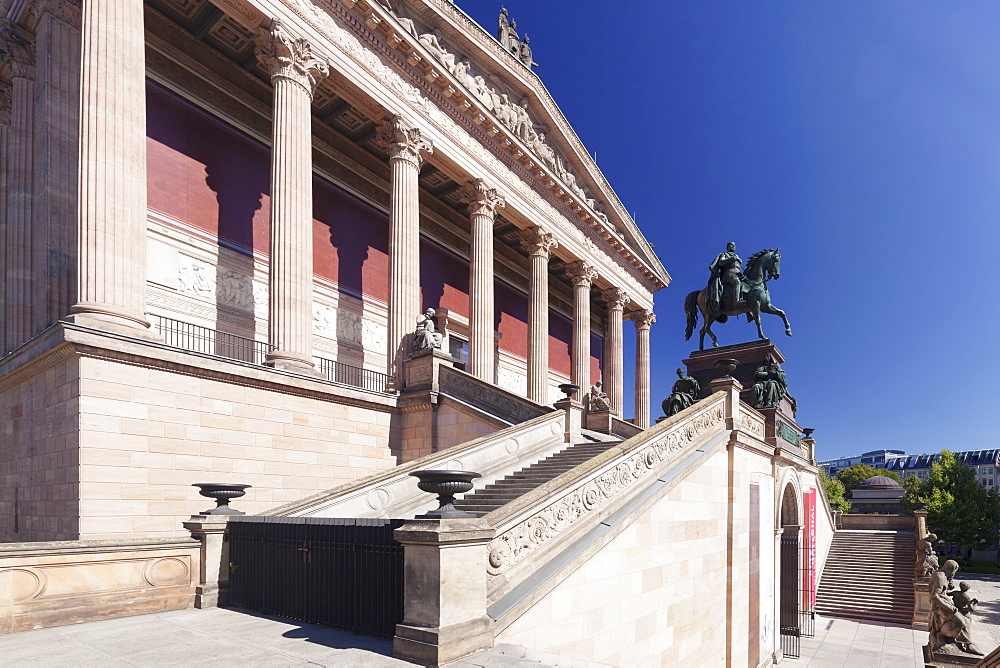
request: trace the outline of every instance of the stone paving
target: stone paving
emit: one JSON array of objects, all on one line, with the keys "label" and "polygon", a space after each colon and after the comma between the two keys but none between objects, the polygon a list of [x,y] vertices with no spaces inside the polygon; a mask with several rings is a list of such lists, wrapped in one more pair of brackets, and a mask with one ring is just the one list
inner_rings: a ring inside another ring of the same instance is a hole
[{"label": "stone paving", "polygon": [[[0,654],[3,665],[38,668],[156,666],[240,665],[258,667],[309,666],[410,667],[416,665],[391,657],[391,642],[276,618],[217,608],[204,610],[188,609],[0,635]],[[597,665],[540,653],[510,645],[499,646],[450,664],[454,668],[536,668],[540,665],[585,668]]]},{"label": "stone paving", "polygon": [[[919,631],[897,624],[816,617],[815,638],[801,638],[801,658],[786,660],[783,664],[813,668],[903,668],[911,666],[920,668],[924,666],[922,647],[927,643],[928,635],[926,631]],[[960,572],[956,580],[970,582],[971,592],[980,602],[973,620],[973,637],[979,649],[987,654],[1000,644],[1000,576],[992,575],[968,574]]]}]

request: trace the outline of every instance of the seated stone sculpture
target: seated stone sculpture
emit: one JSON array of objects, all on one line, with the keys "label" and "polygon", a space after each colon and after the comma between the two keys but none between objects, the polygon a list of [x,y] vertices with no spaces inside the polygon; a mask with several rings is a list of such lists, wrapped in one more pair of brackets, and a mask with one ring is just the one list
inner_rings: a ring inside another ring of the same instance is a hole
[{"label": "seated stone sculpture", "polygon": [[665,415],[669,417],[692,405],[696,401],[701,388],[699,382],[694,378],[690,376],[685,376],[682,369],[677,369],[676,372],[678,379],[674,384],[668,398],[662,402],[662,407]]},{"label": "seated stone sculpture", "polygon": [[[952,598],[953,580],[959,566],[954,560],[947,560],[943,566],[932,575],[929,584],[931,607],[929,619],[929,650],[935,652],[947,644],[954,643],[962,652],[975,655],[984,654],[972,643],[971,632],[971,615],[975,604],[968,604],[963,597],[962,602],[968,612],[963,612]],[[959,596],[964,595],[964,590],[960,590]]]},{"label": "seated stone sculpture", "polygon": [[596,384],[591,387],[589,394],[589,410],[592,412],[598,412],[611,411],[611,408],[608,396],[602,389],[602,384],[599,380]]},{"label": "seated stone sculpture", "polygon": [[939,563],[933,549],[933,543],[937,541],[937,536],[933,532],[917,542],[917,557],[915,571],[915,577],[920,578],[928,577],[939,569]]},{"label": "seated stone sculpture", "polygon": [[414,337],[414,351],[442,349],[442,334],[436,331],[433,319],[436,311],[432,308],[428,308],[417,320],[417,325]]}]

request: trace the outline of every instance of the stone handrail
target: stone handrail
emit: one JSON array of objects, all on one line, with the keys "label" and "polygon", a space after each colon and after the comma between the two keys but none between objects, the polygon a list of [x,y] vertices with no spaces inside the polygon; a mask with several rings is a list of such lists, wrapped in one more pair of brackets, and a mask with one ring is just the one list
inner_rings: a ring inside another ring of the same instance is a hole
[{"label": "stone handrail", "polygon": [[765,440],[765,429],[766,421],[764,416],[759,412],[747,404],[741,401],[740,404],[740,411],[745,431],[755,436],[761,440]]},{"label": "stone handrail", "polygon": [[439,389],[440,393],[461,401],[511,424],[516,424],[530,420],[555,410],[554,408],[541,405],[484,381],[472,375],[451,366],[444,365],[440,368]]},{"label": "stone handrail", "polygon": [[843,530],[870,530],[893,531],[916,531],[916,519],[911,515],[892,515],[844,514],[841,518]]},{"label": "stone handrail", "polygon": [[500,477],[564,447],[565,411],[554,411],[488,435],[409,462],[385,471],[268,511],[262,515],[341,517],[358,517],[405,518],[433,505],[433,497],[417,489],[416,479],[410,476],[410,472],[428,469],[458,469],[476,471],[484,477],[475,484],[480,487],[492,478]]},{"label": "stone handrail", "polygon": [[[619,507],[712,436],[726,430],[726,392],[718,392],[694,406],[625,441],[485,516],[486,523],[495,529],[497,535],[489,544],[488,566],[490,599],[526,574],[518,572],[518,564],[528,556],[544,552],[561,543],[560,539],[599,522],[614,508]],[[530,570],[537,570],[540,566],[536,557],[531,559]]]},{"label": "stone handrail", "polygon": [[632,423],[620,419],[616,417],[612,417],[612,426],[611,430],[612,434],[626,439],[641,433],[644,429]]}]

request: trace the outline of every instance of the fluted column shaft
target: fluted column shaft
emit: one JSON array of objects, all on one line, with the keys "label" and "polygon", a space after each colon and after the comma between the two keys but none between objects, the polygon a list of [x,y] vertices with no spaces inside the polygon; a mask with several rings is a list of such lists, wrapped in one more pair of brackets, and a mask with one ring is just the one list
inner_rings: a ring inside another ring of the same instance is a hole
[{"label": "fluted column shaft", "polygon": [[419,189],[418,178],[423,153],[431,153],[434,147],[423,137],[419,129],[411,127],[400,116],[393,116],[380,126],[378,138],[389,153],[391,177],[389,247],[389,281],[387,371],[395,387],[402,390],[403,382],[403,361],[408,351],[408,335],[420,311]]},{"label": "fluted column shaft", "polygon": [[472,375],[491,383],[495,382],[495,350],[494,317],[495,312],[493,264],[494,260],[493,227],[496,209],[504,206],[504,198],[480,178],[462,188],[462,201],[468,202],[471,225],[470,259],[469,350],[468,370]]},{"label": "fluted column shaft", "polygon": [[[12,114],[12,88],[3,86],[0,82],[0,285],[6,285],[7,277],[7,257],[4,250],[7,246],[8,222],[6,203],[7,202],[8,186],[7,176],[9,167],[8,135]],[[0,310],[0,354],[6,351],[8,320],[5,304]],[[6,298],[5,289],[0,289],[0,298]]]},{"label": "fluted column shaft", "polygon": [[651,325],[655,322],[655,314],[650,310],[644,310],[633,313],[630,318],[635,321],[636,335],[636,361],[635,384],[635,411],[634,424],[645,429],[650,425],[651,416],[650,407],[650,334]]},{"label": "fluted column shaft", "polygon": [[624,364],[623,359],[624,352],[623,345],[623,319],[624,307],[630,300],[624,291],[618,288],[612,288],[603,293],[607,309],[605,340],[603,360],[603,378],[604,390],[607,394],[612,411],[620,417],[623,413],[624,378],[623,371]]},{"label": "fluted column shaft", "polygon": [[574,304],[571,356],[571,382],[581,388],[581,393],[585,393],[590,386],[590,331],[591,309],[590,289],[593,282],[597,277],[597,272],[593,267],[582,261],[577,261],[567,266],[567,273],[573,282]]},{"label": "fluted column shaft", "polygon": [[82,8],[79,143],[78,248],[77,303],[70,308],[71,320],[86,325],[143,331],[150,327],[145,317],[146,247],[146,125],[143,2],[139,0],[83,0]]},{"label": "fluted column shaft", "polygon": [[270,216],[269,327],[269,348],[265,363],[277,368],[301,372],[313,372],[312,296],[313,292],[311,102],[316,83],[328,73],[327,62],[313,56],[309,42],[292,37],[278,22],[270,30],[259,33],[257,56],[269,69],[274,89],[273,100]]},{"label": "fluted column shaft", "polygon": [[521,232],[521,242],[527,247],[531,265],[528,330],[528,344],[527,395],[530,400],[542,404],[548,404],[549,348],[548,342],[549,328],[548,263],[551,250],[559,246],[552,234],[535,227]]},{"label": "fluted column shaft", "polygon": [[8,21],[0,21],[0,56],[9,62],[12,79],[10,94],[10,125],[4,160],[7,165],[5,219],[6,232],[3,247],[0,251],[5,257],[4,293],[5,329],[4,351],[12,349],[30,337],[34,278],[31,261],[31,224],[33,200],[32,193],[34,154],[35,85],[34,50],[28,35],[18,26]]}]

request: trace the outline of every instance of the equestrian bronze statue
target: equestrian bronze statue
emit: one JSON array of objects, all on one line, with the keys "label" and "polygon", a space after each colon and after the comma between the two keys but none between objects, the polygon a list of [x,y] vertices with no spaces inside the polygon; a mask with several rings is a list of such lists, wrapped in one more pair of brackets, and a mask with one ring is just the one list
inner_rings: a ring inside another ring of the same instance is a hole
[{"label": "equestrian bronze statue", "polygon": [[711,272],[708,286],[704,290],[691,292],[685,299],[685,312],[687,316],[686,340],[690,340],[697,322],[699,309],[704,322],[700,330],[699,350],[703,350],[706,332],[711,338],[714,347],[718,347],[718,341],[710,326],[715,322],[726,322],[729,316],[746,314],[748,322],[756,322],[759,339],[765,339],[760,320],[761,312],[780,316],[784,322],[786,335],[791,336],[791,330],[785,312],[771,304],[767,286],[767,280],[780,278],[780,254],[779,249],[765,249],[749,257],[745,273],[742,261],[736,253],[736,244],[730,241],[725,252],[719,254],[709,268]]}]

